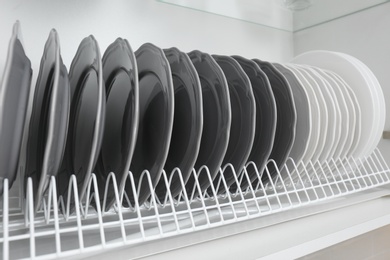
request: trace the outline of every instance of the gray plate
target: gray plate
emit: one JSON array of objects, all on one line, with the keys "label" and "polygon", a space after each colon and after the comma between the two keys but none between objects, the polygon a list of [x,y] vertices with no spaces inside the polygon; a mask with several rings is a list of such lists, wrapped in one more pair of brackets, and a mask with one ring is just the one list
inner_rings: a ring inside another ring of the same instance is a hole
[{"label": "gray plate", "polygon": [[[277,120],[277,112],[275,98],[268,78],[266,75],[254,61],[238,56],[233,56],[233,58],[237,60],[250,79],[256,103],[256,122],[254,142],[251,152],[248,159],[249,162],[254,162],[260,174],[262,173],[264,169],[272,150],[275,135]],[[248,176],[252,182],[258,179],[255,169],[252,167],[247,167]],[[241,188],[245,190],[248,186],[248,182],[245,177],[241,183]]]},{"label": "gray plate", "polygon": [[[119,189],[120,191],[124,183],[128,173],[133,155],[137,137],[139,114],[139,98],[138,71],[135,56],[127,40],[119,38],[109,46],[103,56],[103,77],[105,82],[106,94],[107,98],[106,103],[106,115],[103,138],[100,156],[95,169],[95,172],[98,179],[100,199],[103,200],[104,196],[106,183],[110,172],[114,172]],[[110,208],[115,200],[115,195],[111,180],[106,195],[106,210]]]},{"label": "gray plate", "polygon": [[[254,59],[254,60],[265,73],[269,79],[275,97],[277,109],[277,124],[273,148],[269,158],[275,161],[278,168],[281,169],[284,165],[288,157],[294,142],[296,127],[296,111],[292,91],[287,80],[271,63]],[[273,166],[273,164],[268,164],[271,178],[272,178],[277,174],[276,170]],[[262,178],[264,182],[270,177],[264,172]]]},{"label": "gray plate", "polygon": [[77,186],[80,199],[84,197],[94,167],[98,158],[102,140],[105,114],[105,91],[103,81],[101,58],[98,44],[92,35],[83,39],[72,62],[69,75],[71,91],[71,104],[68,135],[65,154],[61,170],[57,177],[57,187],[60,196],[62,195],[66,204],[69,179],[74,173],[77,180]]},{"label": "gray plate", "polygon": [[[159,48],[149,43],[145,43],[135,52],[139,75],[139,108],[140,113],[139,118],[139,129],[136,146],[133,159],[130,168],[134,176],[136,187],[140,186],[138,201],[141,204],[145,202],[151,194],[146,175],[144,175],[142,181],[140,178],[144,170],[148,170],[150,174],[153,187],[156,186],[161,176],[162,172],[168,153],[172,131],[174,111],[174,94],[171,70],[163,51]],[[131,202],[134,202],[132,187],[126,182],[126,192]]]},{"label": "gray plate", "polygon": [[27,148],[25,172],[25,185],[28,177],[32,177],[36,209],[38,209],[42,198],[48,186],[51,176],[57,176],[62,160],[65,149],[68,126],[70,102],[70,92],[68,74],[67,70],[61,59],[59,41],[57,32],[53,28],[46,42],[40,66],[40,69],[35,90],[31,117],[27,142]]},{"label": "gray plate", "polygon": [[[231,116],[232,114],[229,142],[227,150],[222,165],[224,166],[229,163],[233,166],[236,176],[241,173],[250,154],[253,144],[255,132],[256,116],[256,104],[250,80],[238,62],[234,59],[228,56],[223,56],[213,55],[214,58],[223,71],[226,77],[229,89],[231,105]],[[223,173],[228,189],[235,182],[234,173],[231,167],[226,167]],[[219,192],[227,191],[222,182],[220,185]]]},{"label": "gray plate", "polygon": [[19,158],[23,135],[23,131],[26,119],[26,113],[31,82],[32,73],[30,60],[26,56],[22,45],[20,41],[20,25],[17,21],[14,25],[12,36],[9,43],[8,55],[2,80],[0,86],[0,98],[1,102],[0,117],[0,194],[3,194],[3,181],[6,177],[9,182],[9,188],[11,187],[16,177]]},{"label": "gray plate", "polygon": [[289,155],[294,160],[296,164],[300,163],[307,149],[309,143],[311,132],[311,110],[308,96],[305,89],[301,84],[299,80],[295,74],[288,68],[280,64],[274,63],[273,65],[283,74],[289,83],[291,87],[293,95],[296,110],[297,114],[296,125],[296,133],[293,145],[291,151]]},{"label": "gray plate", "polygon": [[[175,95],[175,100],[174,117],[172,135],[168,156],[164,168],[167,174],[168,180],[171,178],[171,174],[175,167],[179,167],[185,184],[190,176],[198,155],[203,127],[203,118],[202,95],[200,81],[196,70],[187,54],[182,52],[176,48],[163,50],[170,64]],[[182,190],[179,176],[176,172],[172,177],[171,185],[169,189],[173,197],[177,196]],[[164,181],[162,178],[156,188],[157,194],[161,201],[165,199],[167,189]]]},{"label": "gray plate", "polygon": [[[207,166],[211,177],[211,182],[215,178],[222,164],[228,145],[231,123],[231,109],[229,92],[227,82],[223,71],[213,58],[208,54],[197,51],[193,51],[188,54],[198,73],[202,89],[204,118],[203,119],[203,129],[199,154],[194,167],[198,173],[202,166]],[[201,192],[205,191],[211,184],[206,171],[202,170],[198,178]],[[193,176],[191,176],[186,185],[187,190],[190,197],[193,191],[195,183]]]}]

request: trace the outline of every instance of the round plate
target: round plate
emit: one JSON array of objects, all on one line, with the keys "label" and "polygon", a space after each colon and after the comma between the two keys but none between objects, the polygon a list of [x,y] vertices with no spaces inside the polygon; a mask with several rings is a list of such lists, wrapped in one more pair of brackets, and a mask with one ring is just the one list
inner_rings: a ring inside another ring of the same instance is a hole
[{"label": "round plate", "polygon": [[347,136],[349,132],[349,112],[344,95],[340,87],[336,81],[322,70],[318,68],[312,67],[317,71],[333,90],[335,94],[333,97],[337,99],[334,99],[337,103],[339,110],[340,108],[340,113],[341,119],[339,124],[340,128],[340,136],[334,146],[332,150],[332,159],[339,159],[344,147],[347,140]]},{"label": "round plate", "polygon": [[303,75],[299,68],[291,64],[286,65],[290,70],[294,72],[302,87],[305,88],[306,92],[308,95],[309,104],[311,112],[310,116],[311,126],[311,134],[308,142],[308,146],[306,151],[303,156],[302,160],[305,166],[310,160],[317,161],[315,160],[319,159],[314,157],[316,150],[320,137],[322,129],[321,126],[321,113],[319,101],[312,85],[309,83],[309,79]]},{"label": "round plate", "polygon": [[[281,169],[284,165],[292,148],[294,141],[296,129],[296,122],[297,116],[293,96],[292,91],[286,79],[271,63],[254,59],[254,60],[266,74],[270,82],[276,102],[277,110],[277,124],[273,148],[269,158],[274,160],[278,168]],[[275,176],[277,172],[272,165],[268,164],[271,179]],[[262,178],[264,182],[269,178],[268,174],[264,173]]]},{"label": "round plate", "polygon": [[[127,40],[119,38],[108,47],[103,56],[103,78],[105,83],[106,97],[106,114],[103,138],[100,155],[95,168],[95,172],[98,180],[101,203],[103,202],[107,178],[112,171],[115,175],[116,179],[120,191],[127,177],[134,151],[138,131],[139,109],[139,98],[138,71],[135,56]],[[105,209],[109,209],[115,201],[115,195],[113,186],[111,181],[107,191]]]},{"label": "round plate", "polygon": [[[256,105],[251,83],[248,77],[237,61],[231,57],[225,56],[213,55],[214,58],[223,71],[226,77],[229,89],[231,105],[231,111],[232,115],[229,142],[227,150],[222,165],[224,166],[229,163],[233,166],[235,171],[234,173],[231,167],[227,167],[223,173],[228,189],[235,181],[234,176],[240,175],[250,154],[253,144],[255,132],[256,114]],[[220,187],[221,192],[228,191],[221,182]]]},{"label": "round plate", "polygon": [[[148,199],[152,192],[149,187],[147,175],[143,175],[144,169],[149,171],[153,187],[156,186],[161,176],[163,168],[167,158],[172,131],[174,111],[174,92],[171,71],[169,63],[161,49],[150,43],[144,44],[135,52],[139,76],[139,108],[140,113],[139,118],[139,130],[133,159],[130,168],[135,180],[135,186],[137,187],[138,199],[139,204],[143,204]],[[134,201],[132,188],[127,181],[126,188],[126,192],[132,203]]]},{"label": "round plate", "polygon": [[[224,74],[222,70],[213,58],[208,54],[197,51],[193,51],[188,54],[198,73],[202,89],[204,118],[203,129],[199,154],[195,164],[195,170],[200,174],[198,178],[201,192],[205,191],[211,184],[206,171],[204,170],[199,173],[200,168],[207,165],[211,178],[211,182],[215,178],[222,164],[228,145],[231,123],[231,108],[229,92],[227,82]],[[186,187],[190,197],[194,189],[195,180],[191,174]]]},{"label": "round plate", "polygon": [[371,143],[371,136],[375,136],[375,130],[376,122],[378,119],[378,107],[376,103],[376,94],[374,90],[368,86],[366,80],[357,66],[344,56],[334,52],[324,51],[312,51],[300,55],[294,58],[293,62],[296,63],[306,64],[333,71],[339,75],[352,87],[361,108],[361,115],[362,125],[360,142],[354,152],[353,156],[358,158],[367,155],[366,152]]},{"label": "round plate", "polygon": [[370,69],[362,62],[356,58],[346,54],[342,54],[345,56],[352,61],[353,61],[356,66],[358,66],[362,73],[368,80],[368,84],[371,89],[375,90],[376,94],[377,114],[378,118],[376,127],[376,131],[374,131],[374,134],[371,139],[371,143],[372,145],[368,147],[366,153],[367,155],[371,154],[378,144],[382,136],[382,132],[383,132],[386,119],[386,106],[384,97],[382,89],[377,79]]},{"label": "round plate", "polygon": [[60,172],[57,177],[57,189],[60,195],[62,195],[66,206],[69,180],[72,174],[76,175],[79,197],[83,199],[91,177],[91,175],[99,155],[103,133],[105,109],[105,92],[103,83],[101,58],[98,44],[92,35],[83,39],[72,62],[69,75],[71,94],[71,102],[68,135],[64,159]]},{"label": "round plate", "polygon": [[295,105],[297,116],[296,129],[296,133],[293,146],[289,155],[295,162],[297,164],[301,161],[305,154],[307,150],[311,136],[312,125],[311,118],[311,107],[309,103],[309,98],[307,92],[301,83],[299,79],[292,70],[280,64],[274,63],[274,65],[285,77],[289,83],[292,90]]},{"label": "round plate", "polygon": [[[254,61],[237,56],[232,57],[237,60],[251,81],[252,88],[256,102],[256,121],[254,142],[249,156],[248,161],[256,164],[258,172],[261,174],[263,172],[272,150],[276,130],[277,118],[276,101],[269,81],[266,75]],[[258,179],[256,171],[253,167],[247,167],[247,171],[250,182],[252,182]],[[246,189],[249,184],[245,177],[241,183],[241,189]]]},{"label": "round plate", "polygon": [[0,145],[2,148],[0,154],[0,194],[3,194],[3,179],[8,178],[10,189],[17,175],[20,154],[23,136],[23,132],[26,119],[26,114],[32,74],[31,65],[30,61],[25,54],[20,38],[20,23],[16,22],[13,28],[13,32],[9,44],[7,58],[3,75],[0,86],[0,100],[1,104],[0,111]]},{"label": "round plate", "polygon": [[332,79],[334,83],[338,85],[343,94],[346,106],[346,108],[348,112],[348,128],[343,129],[346,132],[345,137],[344,136],[345,140],[344,146],[340,152],[339,157],[340,158],[344,158],[349,150],[350,150],[354,137],[355,130],[356,124],[356,110],[351,96],[348,90],[346,85],[339,78],[335,76],[335,73],[326,70],[322,70],[324,73],[328,75],[328,77]]},{"label": "round plate", "polygon": [[62,161],[65,148],[68,128],[70,101],[70,90],[67,70],[63,63],[60,54],[60,49],[58,35],[56,31],[52,30],[45,45],[44,52],[41,61],[39,73],[35,90],[27,144],[27,149],[25,171],[25,189],[27,184],[27,178],[31,176],[33,183],[33,189],[36,209],[38,209],[42,198],[48,186],[51,176],[57,176]]},{"label": "round plate", "polygon": [[346,156],[348,157],[353,155],[355,151],[359,144],[361,136],[361,126],[362,122],[361,115],[361,109],[356,96],[352,89],[348,84],[348,83],[343,80],[340,76],[335,73],[332,72],[334,77],[338,79],[346,88],[349,95],[350,96],[353,103],[355,109],[356,119],[355,127],[353,130],[353,140],[350,149],[346,152]]},{"label": "round plate", "polygon": [[294,64],[295,68],[301,73],[308,82],[313,89],[314,92],[317,99],[320,111],[320,118],[319,116],[320,123],[320,129],[318,141],[315,151],[311,159],[312,162],[315,163],[319,160],[326,143],[327,132],[329,120],[328,115],[328,106],[326,102],[323,94],[316,80],[312,77],[310,73],[305,70],[302,66],[298,66]]},{"label": "round plate", "polygon": [[341,128],[336,124],[340,122],[340,111],[338,110],[334,101],[331,89],[323,79],[315,70],[308,66],[302,66],[311,76],[316,83],[323,95],[325,102],[327,106],[328,116],[328,121],[327,128],[322,128],[326,133],[326,140],[323,142],[325,143],[320,155],[319,158],[320,163],[322,163],[330,158],[332,149],[339,134]]},{"label": "round plate", "polygon": [[[181,192],[183,188],[181,184],[180,179],[177,173],[171,174],[176,167],[180,169],[184,184],[188,181],[196,161],[199,151],[203,127],[203,117],[202,94],[201,86],[197,71],[191,61],[187,54],[182,52],[176,48],[171,48],[163,51],[170,65],[172,75],[175,99],[174,117],[172,135],[168,156],[164,168],[167,175],[168,181],[172,178],[169,189],[172,197],[176,197]],[[164,200],[166,195],[167,190],[165,180],[161,178],[159,183],[156,188],[156,192],[160,200]]]}]

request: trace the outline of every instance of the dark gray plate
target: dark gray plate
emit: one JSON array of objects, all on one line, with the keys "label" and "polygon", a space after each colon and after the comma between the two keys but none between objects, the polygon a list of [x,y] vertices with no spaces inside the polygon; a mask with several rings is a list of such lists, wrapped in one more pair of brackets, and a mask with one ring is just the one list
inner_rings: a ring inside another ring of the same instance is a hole
[{"label": "dark gray plate", "polygon": [[[296,127],[296,111],[292,91],[287,80],[271,63],[254,59],[254,60],[266,74],[270,82],[275,98],[277,109],[277,123],[274,143],[270,158],[275,161],[278,168],[281,169],[284,165],[288,157],[294,142]],[[272,164],[268,164],[271,178],[273,178],[276,174],[276,170]],[[262,177],[263,181],[269,180],[267,174],[264,172]]]},{"label": "dark gray plate", "polygon": [[38,209],[42,198],[48,186],[51,176],[57,176],[62,160],[65,149],[68,126],[70,102],[70,92],[68,74],[67,70],[60,56],[60,46],[57,32],[53,29],[50,34],[46,43],[41,61],[39,73],[35,90],[31,117],[27,142],[27,148],[25,172],[25,189],[27,182],[27,178],[31,176],[33,183],[33,189],[36,209]]},{"label": "dark gray plate", "polygon": [[[236,176],[241,173],[250,154],[253,144],[255,132],[256,116],[256,104],[250,80],[238,62],[234,59],[228,56],[213,55],[213,57],[224,72],[228,84],[231,104],[231,124],[229,142],[228,146],[222,165],[223,166],[229,163],[233,166]],[[223,173],[228,189],[235,182],[234,173],[231,167],[227,167]],[[223,192],[227,191],[222,182],[218,192]]]},{"label": "dark gray plate", "polygon": [[297,164],[301,161],[306,151],[308,146],[311,133],[311,110],[308,96],[305,89],[301,84],[295,73],[288,68],[280,64],[274,63],[273,65],[283,74],[289,83],[292,91],[297,114],[296,127],[296,133],[294,141],[289,157],[295,160],[293,161]]},{"label": "dark gray plate", "polygon": [[[139,111],[139,98],[138,71],[135,56],[127,40],[119,38],[109,46],[103,56],[103,77],[105,82],[106,94],[107,98],[106,103],[106,115],[103,138],[100,156],[95,169],[95,172],[98,179],[100,199],[103,200],[107,180],[109,173],[114,172],[117,183],[120,191],[127,176],[135,147],[138,129]],[[110,184],[107,191],[106,208],[109,209],[115,201],[114,187]]]},{"label": "dark gray plate", "polygon": [[[238,56],[233,56],[233,58],[237,60],[250,79],[256,103],[256,122],[254,142],[248,161],[255,163],[260,174],[262,173],[264,169],[272,150],[275,135],[277,120],[277,112],[275,98],[268,78],[266,75],[254,61]],[[247,167],[248,176],[252,182],[258,179],[256,172],[252,167]],[[241,188],[245,190],[248,186],[248,182],[244,176],[244,178],[241,183]]]},{"label": "dark gray plate", "polygon": [[68,135],[65,154],[61,170],[57,177],[57,188],[59,191],[59,195],[63,195],[66,204],[67,201],[68,183],[72,174],[76,175],[79,196],[81,200],[84,196],[99,154],[102,140],[105,114],[105,91],[103,81],[101,58],[98,44],[92,35],[83,39],[72,62],[69,75],[71,91],[71,104]]},{"label": "dark gray plate", "polygon": [[[203,118],[202,95],[200,81],[196,70],[187,54],[182,52],[176,48],[163,50],[169,62],[171,68],[175,97],[175,103],[172,136],[168,156],[164,167],[169,181],[172,172],[177,166],[180,170],[185,184],[190,176],[198,155],[203,127]],[[176,172],[172,177],[172,181],[169,189],[173,197],[177,196],[182,190],[179,176]],[[165,199],[167,189],[164,180],[160,179],[159,185],[156,188],[156,192],[161,201]]]},{"label": "dark gray plate", "polygon": [[[198,73],[202,89],[203,103],[203,129],[199,154],[194,167],[197,173],[202,166],[207,166],[212,180],[215,178],[222,164],[228,145],[231,123],[231,109],[229,92],[227,82],[224,74],[222,70],[213,58],[208,54],[197,51],[193,51],[188,54]],[[200,172],[198,179],[200,186],[201,192],[205,191],[211,184],[206,172],[204,170]],[[186,185],[187,190],[190,197],[194,187],[195,181],[192,175]]]},{"label": "dark gray plate", "polygon": [[[151,193],[148,183],[146,174],[141,181],[140,178],[144,170],[148,170],[150,174],[153,187],[156,186],[161,176],[162,172],[168,153],[172,131],[174,111],[174,94],[171,70],[168,62],[162,50],[153,44],[147,43],[141,46],[135,53],[137,62],[139,77],[139,109],[140,113],[139,118],[139,128],[136,146],[133,159],[130,168],[134,176],[136,187],[140,186],[138,201],[141,205],[148,199]],[[126,184],[126,192],[131,202],[134,202],[133,192],[128,181]]]},{"label": "dark gray plate", "polygon": [[6,177],[9,182],[9,188],[11,187],[16,177],[19,158],[23,135],[23,131],[26,119],[26,113],[31,82],[32,71],[30,61],[25,54],[23,47],[20,41],[20,23],[16,22],[13,28],[13,32],[9,44],[8,54],[2,80],[0,86],[0,98],[1,102],[0,117],[0,194],[3,194],[3,181]]}]

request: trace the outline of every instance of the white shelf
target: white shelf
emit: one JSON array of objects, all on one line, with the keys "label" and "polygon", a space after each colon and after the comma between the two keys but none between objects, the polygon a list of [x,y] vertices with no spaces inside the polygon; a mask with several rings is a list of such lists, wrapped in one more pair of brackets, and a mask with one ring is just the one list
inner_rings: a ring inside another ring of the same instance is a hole
[{"label": "white shelf", "polygon": [[79,259],[108,259],[114,252],[117,259],[178,259],[184,256],[188,259],[254,259],[258,258],[271,259],[295,259],[373,230],[390,224],[390,197],[386,196],[390,194],[389,186],[385,186],[372,192],[360,193],[348,197],[344,197],[317,205],[275,214],[252,220],[211,229],[150,242],[135,246],[118,248],[79,256]]}]

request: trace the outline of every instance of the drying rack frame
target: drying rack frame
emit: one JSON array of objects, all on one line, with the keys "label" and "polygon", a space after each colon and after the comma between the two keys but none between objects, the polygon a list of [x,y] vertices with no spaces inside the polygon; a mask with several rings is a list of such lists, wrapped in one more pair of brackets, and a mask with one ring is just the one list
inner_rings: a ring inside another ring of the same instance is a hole
[{"label": "drying rack frame", "polygon": [[[47,194],[43,199],[40,209],[35,213],[32,180],[28,179],[27,183],[26,198],[22,195],[22,180],[10,190],[18,189],[19,194],[8,191],[8,180],[4,179],[4,192],[0,209],[0,216],[3,220],[0,224],[0,248],[3,259],[18,258],[48,259],[86,254],[119,247],[140,244],[149,241],[199,231],[261,217],[279,212],[306,206],[367,190],[390,183],[390,170],[379,150],[375,149],[370,156],[356,159],[351,157],[336,160],[332,159],[324,163],[310,162],[305,165],[301,162],[297,165],[290,157],[282,169],[276,171],[276,175],[271,179],[269,167],[277,167],[274,161],[270,160],[263,174],[267,174],[270,180],[266,183],[261,182],[262,176],[252,162],[248,163],[242,173],[232,175],[238,188],[234,191],[229,190],[223,173],[228,166],[234,171],[232,165],[228,164],[220,170],[216,181],[212,179],[207,167],[202,167],[198,172],[192,171],[195,182],[193,191],[197,190],[200,196],[194,198],[194,192],[188,195],[185,188],[178,197],[173,198],[171,192],[167,192],[164,200],[160,201],[154,192],[152,180],[148,171],[142,173],[141,181],[146,181],[152,193],[150,201],[141,205],[137,203],[126,208],[122,207],[122,201],[128,199],[123,189],[123,183],[118,185],[113,172],[109,175],[103,200],[99,199],[99,193],[91,190],[98,190],[96,175],[92,174],[85,197],[80,200],[78,196],[76,176],[72,176],[69,185],[69,196],[73,193],[75,212],[70,214],[70,200],[65,204],[62,198],[57,196],[55,176],[51,178]],[[182,187],[186,187],[179,169],[174,169],[172,174],[162,173],[164,184],[169,187],[174,175],[179,177]],[[241,191],[240,184],[244,178],[249,181],[248,168],[253,167],[258,178],[245,189]],[[197,178],[198,174],[206,174],[211,186],[205,193],[200,193],[200,186]],[[109,210],[105,210],[107,190],[110,184],[113,188],[116,202]],[[133,175],[129,172],[125,181],[131,185],[134,199],[138,197],[139,185],[137,190]],[[219,194],[221,189],[225,191]]]}]

